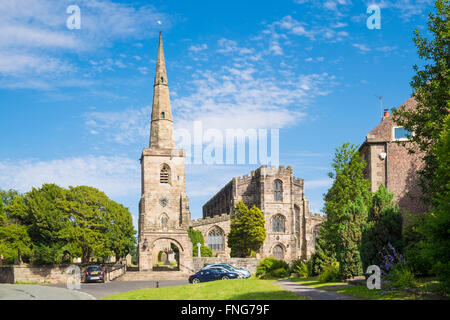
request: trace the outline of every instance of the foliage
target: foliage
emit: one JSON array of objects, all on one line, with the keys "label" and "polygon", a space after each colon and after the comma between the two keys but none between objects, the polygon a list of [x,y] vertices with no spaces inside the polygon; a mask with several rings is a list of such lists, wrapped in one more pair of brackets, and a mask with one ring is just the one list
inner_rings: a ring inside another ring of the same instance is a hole
[{"label": "foliage", "polygon": [[365,161],[361,160],[357,147],[348,143],[344,143],[340,148],[336,149],[335,156],[332,165],[334,172],[329,174],[330,178],[334,178],[334,183],[327,193],[324,198],[325,202],[324,212],[326,213],[326,220],[323,224],[321,230],[325,231],[321,235],[324,239],[328,250],[336,253],[336,258],[339,263],[340,271],[345,278],[363,274],[362,264],[360,254],[360,248],[363,228],[366,222],[371,199],[370,182],[364,178],[363,171],[366,165]]},{"label": "foliage", "polygon": [[448,116],[441,137],[436,146],[436,151],[438,166],[434,174],[433,179],[440,187],[433,197],[431,212],[425,215],[425,223],[423,227],[423,233],[426,239],[426,244],[425,253],[431,258],[433,271],[438,277],[442,285],[442,290],[445,294],[450,292],[450,116]]},{"label": "foliage", "polygon": [[316,276],[322,273],[325,267],[336,261],[334,252],[326,248],[327,244],[325,239],[327,238],[324,235],[326,231],[324,227],[321,226],[319,233],[319,235],[316,239],[315,251],[311,258],[312,268],[312,275]]},{"label": "foliage", "polygon": [[342,277],[340,269],[339,262],[334,262],[329,265],[325,266],[323,271],[322,272],[318,277],[318,281],[322,283],[340,281]]},{"label": "foliage", "polygon": [[9,189],[8,191],[0,189],[0,198],[4,205],[8,205],[15,197],[20,195],[19,192],[13,189]]},{"label": "foliage", "polygon": [[404,256],[409,266],[414,273],[415,274],[421,276],[427,276],[431,275],[432,267],[432,260],[426,249],[427,245],[426,239],[423,233],[423,226],[425,223],[425,216],[408,213],[406,215],[406,221],[403,230],[403,240],[405,244],[403,251]]},{"label": "foliage", "polygon": [[231,215],[230,230],[228,237],[228,245],[231,249],[231,257],[246,257],[250,256],[252,251],[258,251],[264,243],[266,237],[265,222],[264,216],[259,208],[254,206],[250,209],[240,200],[236,205]]},{"label": "foliage", "polygon": [[365,227],[362,235],[361,254],[364,270],[366,270],[369,265],[379,265],[381,261],[378,253],[390,242],[395,248],[402,249],[402,216],[398,207],[394,202],[393,197],[393,193],[389,193],[387,189],[384,185],[380,185],[377,191],[373,196],[372,205],[368,218],[368,222]]},{"label": "foliage", "polygon": [[307,278],[312,276],[313,270],[313,262],[311,258],[307,261],[300,259],[296,259],[298,260],[293,260],[291,263],[291,272],[297,274],[298,277],[303,278]]},{"label": "foliage", "polygon": [[415,30],[414,42],[417,48],[419,57],[427,62],[420,71],[418,66],[413,66],[416,73],[411,82],[411,86],[414,90],[414,96],[418,103],[417,108],[408,110],[403,106],[393,112],[394,120],[397,124],[403,126],[407,130],[414,133],[410,138],[413,143],[407,146],[411,153],[424,152],[424,168],[419,171],[420,177],[420,184],[425,195],[430,199],[441,187],[438,180],[433,179],[434,173],[439,165],[435,146],[443,130],[445,120],[449,113],[450,89],[450,57],[449,53],[450,39],[450,23],[448,18],[450,14],[449,0],[436,0],[436,13],[429,13],[428,30],[432,36],[431,40],[420,36],[419,28]]},{"label": "foliage", "polygon": [[189,238],[190,238],[192,243],[193,249],[193,256],[196,257],[198,256],[198,252],[197,243],[201,244],[200,252],[202,257],[213,257],[213,251],[208,247],[204,245],[204,238],[201,232],[192,228],[189,228],[188,231]]},{"label": "foliage", "polygon": [[[100,259],[104,259],[111,254],[115,254],[116,258],[122,257],[133,250],[135,241],[131,215],[128,209],[109,199],[103,192],[91,187],[82,186],[65,189],[53,184],[44,184],[40,189],[35,188],[22,196],[10,191],[8,198],[8,205],[4,207],[8,220],[7,229],[2,229],[3,233],[0,237],[0,243],[10,242],[14,239],[21,240],[24,244],[15,243],[12,247],[20,249],[24,258],[28,255],[32,255],[32,262],[38,264],[58,263],[76,256],[82,256],[85,263],[90,261],[93,256]],[[17,237],[18,232],[22,235]]]},{"label": "foliage", "polygon": [[381,275],[382,283],[384,288],[390,290],[394,290],[400,288],[412,288],[415,284],[415,280],[414,276],[403,255],[398,252],[389,242],[387,247],[383,247],[379,254],[382,258],[380,267],[381,271]]},{"label": "foliage", "polygon": [[5,260],[7,264],[13,264],[18,257],[18,251],[20,251],[23,261],[27,262],[30,258],[31,254],[31,241],[25,226],[13,223],[12,225],[8,223],[0,227],[0,254],[4,256],[4,260]]},{"label": "foliage", "polygon": [[[288,264],[285,261],[281,260],[277,260],[277,259],[273,257],[269,257],[262,260],[257,267],[256,277],[261,278],[261,279],[273,277],[283,277],[287,275],[288,275],[290,269]],[[283,268],[284,272],[282,270]]]},{"label": "foliage", "polygon": [[7,217],[4,211],[4,210],[3,206],[4,207],[2,199],[0,197],[0,226],[2,226],[6,223],[7,219]]}]

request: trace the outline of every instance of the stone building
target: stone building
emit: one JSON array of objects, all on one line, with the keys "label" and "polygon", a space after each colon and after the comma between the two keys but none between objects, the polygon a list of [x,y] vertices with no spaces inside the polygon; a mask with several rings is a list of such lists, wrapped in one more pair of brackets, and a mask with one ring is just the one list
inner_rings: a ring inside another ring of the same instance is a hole
[{"label": "stone building", "polygon": [[164,260],[170,262],[169,254],[175,256],[178,263],[176,269],[183,273],[193,271],[192,244],[188,235],[188,228],[192,227],[203,232],[206,244],[219,256],[229,256],[230,249],[226,246],[226,236],[230,230],[230,213],[237,201],[242,200],[248,205],[254,204],[262,210],[266,219],[267,238],[263,247],[258,254],[262,257],[275,256],[281,259],[308,258],[314,250],[314,240],[323,217],[309,213],[309,206],[304,194],[304,181],[293,177],[292,167],[262,167],[252,172],[251,176],[234,178],[215,196],[203,207],[203,219],[191,221],[188,201],[185,184],[185,151],[176,149],[173,130],[173,122],[163,48],[162,38],[160,33],[156,69],[153,88],[153,99],[149,148],[143,149],[141,159],[141,198],[139,203],[138,244],[138,263],[140,271],[161,270],[155,265],[159,260],[158,255],[164,256]]},{"label": "stone building", "polygon": [[264,215],[266,223],[265,227],[267,236],[263,246],[258,253],[260,257],[272,256],[289,261],[298,258],[308,259],[314,251],[315,238],[323,218],[319,215],[310,214],[308,201],[304,193],[304,180],[293,176],[292,167],[271,167],[263,166],[242,177],[235,177],[203,206],[203,218],[190,222],[193,228],[202,232],[206,244],[219,256],[229,256],[230,250],[227,245],[227,235],[230,231],[230,215],[236,203],[241,200],[249,207],[254,205],[261,209]]},{"label": "stone building", "polygon": [[[388,109],[385,109],[384,115],[379,125],[374,128],[366,137],[366,139],[359,149],[361,156],[367,163],[365,170],[365,177],[371,181],[371,189],[374,193],[382,183],[389,191],[394,193],[394,199],[401,209],[414,213],[424,213],[428,208],[419,200],[422,194],[418,182],[417,172],[423,165],[421,153],[409,154],[407,147],[411,145],[407,137],[408,132],[402,127],[397,125],[394,121]],[[412,97],[404,103],[406,109],[416,108],[418,102]]]},{"label": "stone building", "polygon": [[156,260],[155,256],[161,251],[168,252],[172,249],[167,247],[173,244],[177,247],[179,263],[177,267],[180,271],[188,271],[192,263],[192,245],[187,232],[190,221],[189,203],[185,187],[185,151],[176,149],[173,131],[173,122],[170,103],[169,90],[164,57],[162,39],[160,34],[155,76],[153,88],[154,92],[153,99],[149,148],[144,149],[140,160],[141,164],[141,197],[139,205],[139,226],[138,264],[140,270],[151,270]]}]

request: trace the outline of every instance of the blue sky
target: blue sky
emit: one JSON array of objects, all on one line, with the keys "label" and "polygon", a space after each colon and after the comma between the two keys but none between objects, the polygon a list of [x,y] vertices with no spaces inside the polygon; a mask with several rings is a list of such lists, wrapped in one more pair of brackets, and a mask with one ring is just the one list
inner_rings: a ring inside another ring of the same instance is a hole
[{"label": "blue sky", "polygon": [[[3,0],[0,4],[0,108],[1,112],[0,189],[13,188],[25,192],[46,182],[54,182],[62,186],[86,184],[102,189],[113,199],[130,208],[136,223],[140,193],[140,177],[139,158],[143,148],[148,146],[152,91],[157,49],[158,20],[162,22],[165,56],[176,128],[188,128],[195,120],[204,122],[206,128],[279,129],[280,164],[293,166],[295,176],[305,179],[306,194],[313,212],[319,212],[323,205],[322,196],[332,184],[327,177],[335,148],[345,142],[360,144],[381,119],[380,103],[376,96],[383,96],[384,106],[388,108],[400,106],[412,93],[409,83],[413,74],[412,65],[420,63],[412,39],[415,27],[425,32],[427,14],[432,8],[431,1],[288,0],[284,1],[179,1],[41,0],[21,1]],[[260,165],[203,165],[186,166],[186,178],[192,218],[200,218],[202,205],[233,177],[249,173]],[[369,4],[378,4],[381,9],[381,30],[369,30],[366,25]],[[81,8],[81,29],[68,30],[66,8],[74,3]]]}]

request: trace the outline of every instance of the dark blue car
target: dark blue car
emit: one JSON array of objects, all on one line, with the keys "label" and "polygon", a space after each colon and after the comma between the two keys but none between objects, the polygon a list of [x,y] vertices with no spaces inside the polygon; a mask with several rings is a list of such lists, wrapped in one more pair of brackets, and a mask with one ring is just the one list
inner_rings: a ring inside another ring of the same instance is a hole
[{"label": "dark blue car", "polygon": [[192,283],[197,283],[210,281],[219,280],[236,279],[239,277],[239,273],[231,272],[225,269],[221,268],[210,268],[205,270],[201,270],[194,274],[189,277],[189,282]]}]

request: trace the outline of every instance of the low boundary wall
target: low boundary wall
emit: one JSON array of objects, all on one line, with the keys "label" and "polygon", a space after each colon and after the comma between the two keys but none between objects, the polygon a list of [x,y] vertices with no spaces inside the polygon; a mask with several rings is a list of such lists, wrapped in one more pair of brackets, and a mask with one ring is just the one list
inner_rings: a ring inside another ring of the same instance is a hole
[{"label": "low boundary wall", "polygon": [[195,272],[199,271],[205,264],[212,264],[223,263],[232,265],[236,267],[246,269],[252,273],[256,273],[257,266],[262,259],[254,258],[231,258],[209,257],[193,257],[193,263]]},{"label": "low boundary wall", "polygon": [[[58,265],[42,266],[20,265],[15,265],[11,266],[0,266],[0,283],[9,283],[13,284],[18,282],[25,283],[66,283],[71,274],[66,272],[71,265]],[[126,270],[126,265],[101,265],[104,269],[106,274],[105,281],[111,281],[125,274]],[[80,268],[80,275],[81,281],[84,281],[84,276],[88,265],[82,265],[72,264]]]}]

